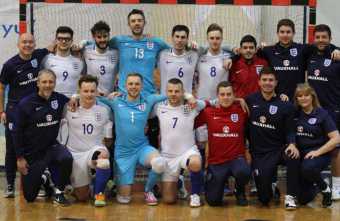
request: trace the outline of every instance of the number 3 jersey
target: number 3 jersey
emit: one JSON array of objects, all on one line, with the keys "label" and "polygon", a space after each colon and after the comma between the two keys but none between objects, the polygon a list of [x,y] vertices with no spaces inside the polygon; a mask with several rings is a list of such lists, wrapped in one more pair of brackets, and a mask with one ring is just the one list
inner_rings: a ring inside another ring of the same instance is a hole
[{"label": "number 3 jersey", "polygon": [[88,109],[81,107],[80,106],[76,112],[67,111],[62,122],[59,133],[59,140],[67,146],[70,151],[74,153],[85,152],[91,150],[94,146],[98,145],[102,146],[103,138],[112,138],[112,132],[113,124],[110,118],[110,110],[105,106],[97,104]]},{"label": "number 3 jersey", "polygon": [[81,59],[71,55],[64,57],[58,55],[52,54],[48,54],[45,58],[43,62],[43,68],[49,69],[53,71],[56,75],[57,79],[56,80],[56,86],[55,91],[63,94],[69,97],[73,94],[77,92],[78,82],[79,78],[83,71],[84,67],[84,63]]},{"label": "number 3 jersey", "polygon": [[86,64],[87,74],[93,75],[97,77],[99,82],[98,89],[99,92],[105,94],[111,93],[114,89],[114,84],[115,76],[118,71],[118,51],[113,49],[109,49],[102,53],[97,52],[95,44],[90,45],[86,46],[83,53]]},{"label": "number 3 jersey", "polygon": [[173,49],[168,49],[161,51],[158,62],[158,68],[160,69],[161,83],[161,94],[166,94],[166,88],[168,80],[173,79],[171,78],[176,78],[180,79],[183,83],[184,88],[185,92],[192,93],[193,81],[197,62],[198,58],[198,53],[193,51],[188,51],[181,55],[176,55],[173,51]]},{"label": "number 3 jersey", "polygon": [[181,155],[194,146],[195,146],[194,125],[195,119],[201,110],[205,107],[205,103],[202,101],[198,101],[197,109],[191,109],[188,105],[172,106],[167,101],[156,104],[152,113],[157,116],[159,120],[160,125],[161,143],[161,152],[163,156],[170,157],[176,157]]}]

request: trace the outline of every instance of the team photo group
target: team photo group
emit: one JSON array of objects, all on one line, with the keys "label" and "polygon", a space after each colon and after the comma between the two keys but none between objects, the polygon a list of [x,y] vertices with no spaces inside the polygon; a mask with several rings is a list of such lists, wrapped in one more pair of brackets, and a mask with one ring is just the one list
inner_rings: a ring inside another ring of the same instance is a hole
[{"label": "team photo group", "polygon": [[[321,197],[320,207],[330,207],[335,200],[340,199],[340,49],[331,43],[332,38],[330,26],[324,24],[316,25],[313,34],[314,42],[310,44],[294,43],[295,26],[292,20],[283,17],[276,25],[277,43],[272,45],[257,42],[254,36],[244,33],[237,46],[229,47],[223,44],[223,24],[210,24],[206,29],[207,48],[189,40],[190,30],[186,25],[179,24],[170,29],[171,44],[143,30],[148,21],[142,10],[134,9],[127,16],[127,24],[132,32],[127,35],[112,34],[109,25],[104,21],[99,21],[89,28],[93,38],[74,43],[72,26],[56,26],[55,37],[46,48],[36,49],[34,36],[29,33],[20,34],[17,42],[18,53],[3,64],[0,76],[0,106],[1,122],[5,127],[6,146],[5,167],[7,184],[4,195],[8,199],[17,196],[15,188],[16,172],[20,172],[22,195],[28,203],[34,202],[37,197],[51,197],[54,203],[64,206],[89,201],[99,208],[108,204],[108,182],[116,184],[115,203],[128,204],[133,200],[132,188],[137,174],[142,167],[147,173],[144,189],[144,197],[146,205],[173,204],[180,198],[188,199],[189,207],[201,207],[204,202],[210,206],[223,206],[226,189],[230,189],[236,200],[237,206],[248,206],[249,193],[256,194],[259,205],[270,206],[272,200],[277,203],[283,200],[283,208],[293,210],[314,200],[319,193]],[[286,171],[284,181],[278,185],[278,166]],[[331,177],[323,177],[323,170],[331,170]]]}]

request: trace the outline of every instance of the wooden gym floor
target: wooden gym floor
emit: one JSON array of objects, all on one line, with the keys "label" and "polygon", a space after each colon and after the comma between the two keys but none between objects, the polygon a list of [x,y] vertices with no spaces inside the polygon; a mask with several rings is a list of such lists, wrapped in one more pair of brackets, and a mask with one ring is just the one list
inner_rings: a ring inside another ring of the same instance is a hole
[{"label": "wooden gym floor", "polygon": [[255,198],[250,198],[250,205],[246,207],[240,207],[236,206],[234,196],[225,197],[226,203],[223,207],[209,207],[207,204],[199,208],[190,208],[187,202],[182,200],[175,205],[166,205],[161,203],[157,206],[152,207],[144,204],[143,196],[141,192],[133,194],[133,202],[129,205],[122,205],[117,203],[113,200],[110,200],[107,206],[103,208],[95,208],[89,203],[78,203],[74,204],[69,207],[61,207],[53,204],[51,200],[38,199],[36,202],[27,204],[22,195],[17,194],[16,198],[12,199],[7,199],[2,196],[5,180],[3,171],[0,176],[0,221],[43,221],[64,220],[95,221],[100,220],[109,221],[113,220],[115,221],[126,220],[130,221],[149,220],[167,220],[171,221],[186,220],[218,221],[221,220],[233,221],[254,220],[301,221],[340,221],[340,201],[333,203],[332,207],[328,208],[321,208],[320,202],[321,196],[317,197],[316,201],[305,207],[298,208],[296,211],[286,211],[283,207],[283,201],[280,206],[272,205],[268,208],[260,207]]}]

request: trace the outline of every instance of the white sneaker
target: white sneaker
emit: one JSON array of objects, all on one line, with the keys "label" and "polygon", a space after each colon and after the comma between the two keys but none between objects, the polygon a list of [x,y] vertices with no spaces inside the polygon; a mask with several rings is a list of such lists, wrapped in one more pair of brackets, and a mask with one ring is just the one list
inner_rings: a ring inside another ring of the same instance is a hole
[{"label": "white sneaker", "polygon": [[199,207],[201,206],[200,197],[198,194],[193,194],[191,195],[190,196],[190,207]]},{"label": "white sneaker", "polygon": [[286,195],[285,198],[285,206],[286,210],[295,210],[297,207],[295,200],[295,197],[294,197],[290,195]]},{"label": "white sneaker", "polygon": [[332,192],[332,200],[340,200],[340,187],[333,187]]}]

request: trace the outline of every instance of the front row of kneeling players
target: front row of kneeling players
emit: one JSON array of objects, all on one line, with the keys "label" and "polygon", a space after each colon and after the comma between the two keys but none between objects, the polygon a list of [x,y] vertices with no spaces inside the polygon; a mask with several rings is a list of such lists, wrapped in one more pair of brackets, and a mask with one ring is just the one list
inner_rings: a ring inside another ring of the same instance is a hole
[{"label": "front row of kneeling players", "polygon": [[[321,171],[329,165],[331,151],[340,141],[340,137],[335,125],[327,112],[321,108],[314,90],[308,84],[302,84],[297,87],[294,99],[298,112],[291,103],[282,101],[274,92],[277,81],[275,74],[270,68],[263,68],[259,77],[260,91],[251,95],[246,99],[250,112],[248,117],[236,100],[231,85],[227,82],[221,82],[216,88],[218,103],[197,101],[191,96],[187,95],[185,104],[183,85],[179,79],[170,79],[167,85],[167,96],[153,95],[146,97],[140,95],[143,79],[138,73],[129,74],[126,83],[127,94],[111,99],[101,97],[97,100],[109,106],[113,112],[116,131],[116,137],[114,153],[115,169],[118,185],[117,202],[128,204],[131,200],[131,189],[138,164],[151,169],[145,186],[145,199],[148,206],[159,203],[151,190],[161,174],[163,186],[163,202],[172,203],[176,202],[177,182],[181,168],[189,170],[194,173],[201,170],[202,161],[196,145],[193,131],[196,116],[196,127],[207,123],[209,148],[205,195],[207,203],[212,206],[221,205],[223,201],[223,189],[228,177],[235,177],[235,193],[238,205],[248,205],[245,195],[245,186],[251,177],[250,160],[254,175],[260,203],[269,205],[271,194],[271,177],[275,176],[278,164],[284,161],[287,168],[287,194],[285,198],[286,209],[296,209],[296,203],[305,204],[313,200],[319,188],[323,195],[322,206],[331,206],[331,188],[321,177]],[[74,188],[74,194],[78,200],[86,200],[90,197],[91,169],[95,171],[94,186],[95,206],[102,206],[106,204],[104,190],[110,175],[109,151],[102,143],[109,147],[112,143],[112,128],[111,113],[106,106],[99,105],[96,99],[98,79],[89,75],[82,76],[79,82],[80,101],[77,110],[73,112],[64,108],[69,99],[54,91],[56,77],[52,71],[42,70],[38,77],[38,93],[25,98],[20,102],[13,130],[15,136],[18,161],[18,169],[23,175],[23,190],[25,199],[30,202],[36,198],[41,185],[49,186],[49,180],[44,169],[48,168],[55,172],[55,202],[65,205],[69,204],[63,193],[66,185],[71,184]],[[148,144],[144,129],[150,114],[159,117],[161,136],[161,153]],[[200,206],[199,189],[201,180],[192,180],[193,184],[190,206]],[[249,138],[251,158],[245,159],[245,137]],[[58,142],[57,137],[60,124],[61,128]]]}]

